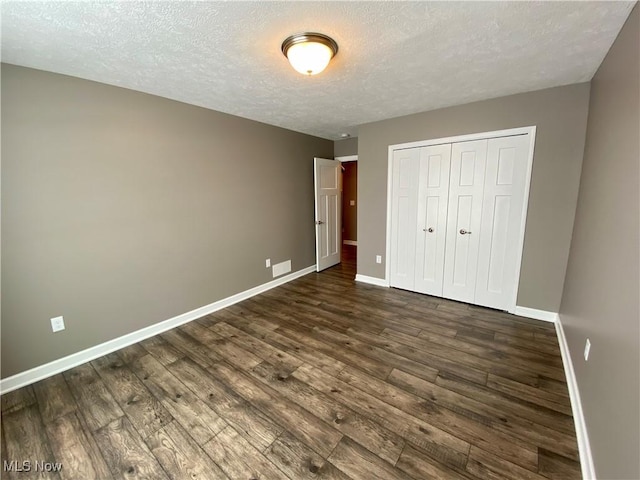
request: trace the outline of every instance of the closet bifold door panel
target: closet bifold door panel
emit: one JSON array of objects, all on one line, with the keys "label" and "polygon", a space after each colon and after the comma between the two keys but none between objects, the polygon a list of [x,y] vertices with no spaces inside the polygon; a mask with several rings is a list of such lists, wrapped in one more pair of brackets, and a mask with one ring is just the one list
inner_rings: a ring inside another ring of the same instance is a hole
[{"label": "closet bifold door panel", "polygon": [[396,287],[410,290],[414,290],[415,284],[415,253],[416,243],[418,187],[420,152],[419,148],[394,151],[392,170],[393,181],[392,188],[391,258],[390,285]]},{"label": "closet bifold door panel", "polygon": [[452,144],[447,224],[444,269],[443,297],[470,303],[474,302],[479,251],[483,196],[488,140],[480,140]]},{"label": "closet bifold door panel", "polygon": [[419,179],[417,212],[418,224],[416,243],[415,274],[415,291],[436,296],[443,296],[443,277],[449,189],[449,179],[451,155],[451,144],[445,144],[420,148]]},{"label": "closet bifold door panel", "polygon": [[489,139],[487,161],[482,204],[482,222],[479,234],[480,243],[479,248],[477,277],[474,303],[488,307],[506,310],[515,305],[521,249],[519,239],[526,215],[525,208],[527,185],[527,155],[529,147],[529,137],[525,135]]}]

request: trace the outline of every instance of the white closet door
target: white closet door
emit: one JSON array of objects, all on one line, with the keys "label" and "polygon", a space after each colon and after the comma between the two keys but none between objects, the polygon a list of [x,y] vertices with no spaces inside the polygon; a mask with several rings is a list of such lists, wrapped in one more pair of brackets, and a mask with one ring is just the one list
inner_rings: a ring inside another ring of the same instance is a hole
[{"label": "white closet door", "polygon": [[474,302],[478,257],[484,181],[488,140],[465,142],[452,144],[451,166],[445,258],[443,292],[443,297],[470,303]]},{"label": "white closet door", "polygon": [[415,252],[417,212],[418,176],[419,168],[420,148],[399,150],[394,153],[393,162],[391,247],[391,258],[390,285],[401,288],[414,290],[415,260]]},{"label": "white closet door", "polygon": [[449,178],[451,155],[451,144],[446,144],[421,148],[419,174],[419,184],[417,214],[418,222],[418,233],[416,241],[416,253],[415,290],[421,293],[442,296],[443,290],[443,278],[449,185]]},{"label": "white closet door", "polygon": [[526,218],[525,204],[527,177],[527,158],[530,141],[528,135],[490,139],[488,143],[487,163],[483,199],[482,225],[479,234],[480,244],[475,303],[494,308],[508,310],[515,304],[515,299],[521,253],[520,231]]}]

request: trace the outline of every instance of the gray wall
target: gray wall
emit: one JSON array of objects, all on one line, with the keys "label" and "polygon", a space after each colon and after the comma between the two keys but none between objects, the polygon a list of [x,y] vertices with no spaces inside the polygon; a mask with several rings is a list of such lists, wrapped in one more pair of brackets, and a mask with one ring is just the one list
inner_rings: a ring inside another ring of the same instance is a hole
[{"label": "gray wall", "polygon": [[[74,78],[2,64],[2,378],[17,373],[205,305],[273,279],[264,262],[267,257],[275,263],[291,259],[294,272],[315,263],[313,215],[313,156],[333,157],[333,142],[149,95]],[[67,330],[52,334],[49,319],[64,314]]]},{"label": "gray wall", "polygon": [[334,154],[336,157],[345,156],[358,155],[358,138],[349,138],[349,139],[334,141]]},{"label": "gray wall", "polygon": [[385,257],[388,145],[466,134],[536,125],[537,133],[519,291],[517,305],[556,312],[560,305],[574,217],[585,138],[590,84],[585,83],[505,97],[402,117],[360,126],[358,140],[359,159],[358,274],[384,279],[386,266],[374,263],[376,254]]},{"label": "gray wall", "polygon": [[[640,313],[639,309],[640,187],[640,8],[636,6],[592,82],[586,146],[572,242],[560,314],[577,379],[598,478],[605,479],[640,479],[639,451],[640,406]],[[584,362],[583,351],[587,337],[592,343],[589,361]]]}]

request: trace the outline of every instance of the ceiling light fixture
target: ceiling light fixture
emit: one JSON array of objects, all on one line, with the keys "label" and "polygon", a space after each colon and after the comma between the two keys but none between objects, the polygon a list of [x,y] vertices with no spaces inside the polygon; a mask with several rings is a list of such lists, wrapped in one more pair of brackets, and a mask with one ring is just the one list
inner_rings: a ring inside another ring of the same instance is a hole
[{"label": "ceiling light fixture", "polygon": [[306,32],[293,35],[284,40],[281,48],[283,53],[288,59],[293,68],[300,73],[306,75],[315,75],[321,72],[326,68],[330,61],[338,53],[338,44],[331,38],[323,34],[310,32]]}]

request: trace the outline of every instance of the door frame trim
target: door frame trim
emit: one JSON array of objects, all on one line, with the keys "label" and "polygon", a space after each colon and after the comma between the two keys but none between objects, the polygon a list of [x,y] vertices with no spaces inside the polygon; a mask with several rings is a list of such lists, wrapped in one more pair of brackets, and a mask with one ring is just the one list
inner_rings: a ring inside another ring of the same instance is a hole
[{"label": "door frame trim", "polygon": [[519,253],[516,260],[517,278],[513,297],[508,312],[515,314],[519,288],[526,223],[530,191],[536,133],[536,125],[532,126],[469,134],[389,145],[388,150],[386,231],[385,277],[382,281],[386,287],[390,285],[391,228],[393,168],[393,159],[395,151],[406,149],[432,146],[441,144],[454,143],[521,135],[529,135],[529,149],[527,159],[525,194],[523,205],[524,214],[522,218],[518,239]]}]

